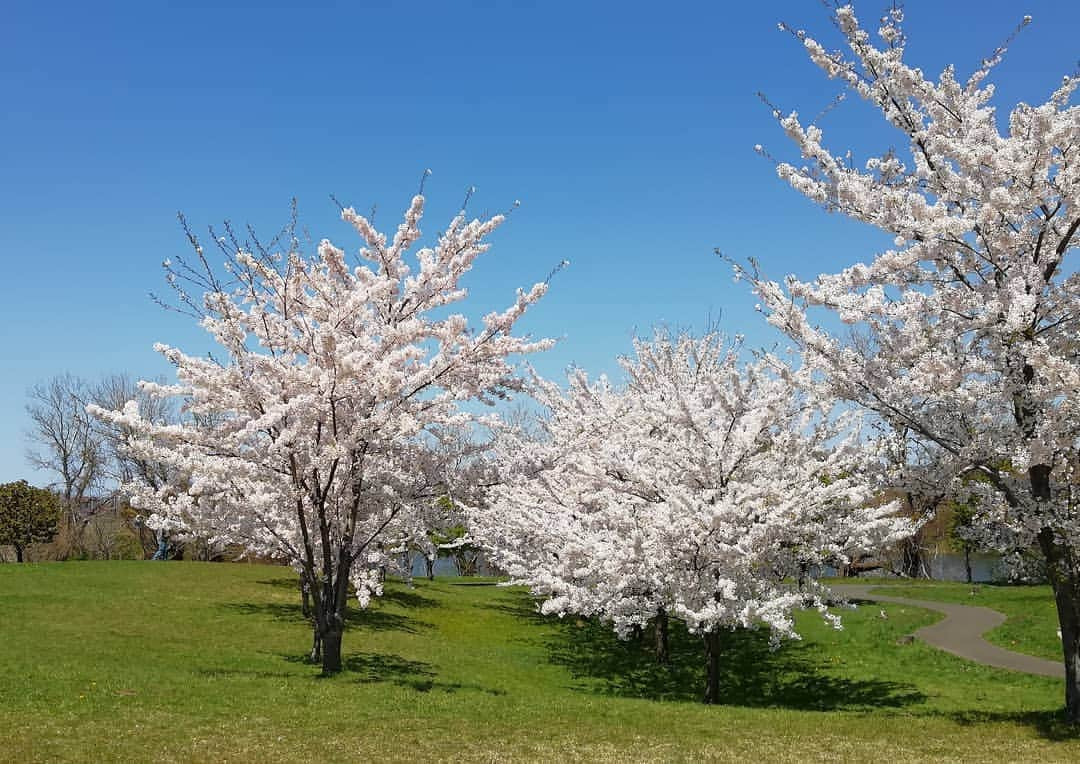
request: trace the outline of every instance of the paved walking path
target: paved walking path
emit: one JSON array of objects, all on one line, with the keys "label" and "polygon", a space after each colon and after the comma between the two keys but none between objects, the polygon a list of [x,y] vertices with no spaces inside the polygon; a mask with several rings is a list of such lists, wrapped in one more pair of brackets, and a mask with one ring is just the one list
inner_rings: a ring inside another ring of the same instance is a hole
[{"label": "paved walking path", "polygon": [[955,604],[946,602],[901,598],[875,592],[871,593],[872,589],[888,589],[871,585],[842,584],[830,587],[835,593],[849,599],[859,599],[900,604],[945,613],[945,618],[936,623],[917,630],[914,635],[933,646],[968,660],[999,668],[1053,677],[1064,677],[1064,664],[1010,651],[992,644],[982,638],[983,634],[1007,620],[1004,614],[988,608]]}]

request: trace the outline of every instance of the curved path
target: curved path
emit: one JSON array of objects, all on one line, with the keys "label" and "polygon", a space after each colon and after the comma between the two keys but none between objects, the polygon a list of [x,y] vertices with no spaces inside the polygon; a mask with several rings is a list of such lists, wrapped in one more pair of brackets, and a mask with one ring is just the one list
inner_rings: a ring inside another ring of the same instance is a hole
[{"label": "curved path", "polygon": [[1040,675],[1064,678],[1064,664],[1006,650],[982,639],[983,634],[1006,621],[1006,615],[989,608],[926,600],[917,600],[870,592],[880,586],[843,584],[831,586],[833,592],[846,598],[900,604],[945,613],[945,618],[931,625],[917,630],[914,634],[928,644],[968,660],[994,667]]}]

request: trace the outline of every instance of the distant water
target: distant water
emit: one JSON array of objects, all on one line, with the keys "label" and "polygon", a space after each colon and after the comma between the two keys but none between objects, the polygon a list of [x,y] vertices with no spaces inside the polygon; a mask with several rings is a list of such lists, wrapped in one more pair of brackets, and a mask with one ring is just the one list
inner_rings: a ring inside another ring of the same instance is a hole
[{"label": "distant water", "polygon": [[[435,561],[434,572],[435,576],[447,576],[454,577],[458,575],[456,567],[452,559],[448,558],[439,558]],[[424,557],[418,554],[413,557],[412,564],[412,575],[417,578],[426,577],[427,573]],[[486,564],[482,558],[479,565],[479,575],[493,575],[493,573]]]},{"label": "distant water", "polygon": [[[963,555],[955,553],[936,554],[930,561],[929,567],[932,577],[937,580],[954,581],[966,581],[966,575]],[[973,578],[974,582],[987,582],[1006,579],[1007,577],[999,556],[988,554],[972,554],[970,558]]]},{"label": "distant water", "polygon": [[[955,553],[941,553],[930,558],[929,565],[932,577],[936,580],[964,582],[966,578],[963,555]],[[971,554],[971,563],[974,582],[986,582],[1004,580],[1006,576],[999,556],[990,554]],[[435,564],[434,571],[436,576],[457,576],[457,570],[451,558],[438,558]],[[414,577],[421,578],[426,576],[426,569],[422,555],[415,555],[412,562],[412,573]],[[889,575],[887,571],[872,571],[862,575],[866,577]],[[836,570],[826,569],[822,574],[828,576],[836,575]],[[486,575],[491,574],[482,563],[480,573]]]},{"label": "distant water", "polygon": [[[967,580],[963,554],[951,553],[934,554],[927,560],[932,580],[963,582]],[[973,582],[981,583],[1007,580],[1007,573],[998,555],[975,553],[970,556]],[[884,577],[891,577],[892,573],[887,569],[878,569],[865,572],[859,576],[863,578]],[[821,577],[830,577],[838,575],[838,570],[827,566],[824,570],[815,572]]]},{"label": "distant water", "polygon": [[[434,572],[436,576],[457,576],[457,570],[453,562],[450,558],[440,558],[435,561]],[[415,555],[413,559],[412,570],[412,575],[418,578],[425,577],[427,574],[424,557],[421,555]]]}]

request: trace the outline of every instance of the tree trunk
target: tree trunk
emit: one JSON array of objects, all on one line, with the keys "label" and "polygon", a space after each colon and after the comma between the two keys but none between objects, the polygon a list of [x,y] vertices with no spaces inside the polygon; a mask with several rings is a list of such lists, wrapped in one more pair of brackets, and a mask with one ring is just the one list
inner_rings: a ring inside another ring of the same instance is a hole
[{"label": "tree trunk", "polygon": [[1054,586],[1055,601],[1057,606],[1066,676],[1065,680],[1066,720],[1074,725],[1080,725],[1080,580],[1074,575]]},{"label": "tree trunk", "polygon": [[1080,726],[1080,576],[1068,567],[1061,547],[1055,543],[1050,529],[1044,529],[1040,534],[1040,543],[1047,555],[1049,577],[1054,593],[1060,629],[1065,673],[1065,715],[1068,722]]},{"label": "tree trunk", "polygon": [[922,542],[921,533],[913,537],[905,540],[901,543],[902,557],[902,571],[904,576],[909,578],[916,579],[920,578],[923,567]]},{"label": "tree trunk", "polygon": [[24,554],[22,545],[18,544],[14,544],[16,555],[16,562],[20,563],[24,562]]},{"label": "tree trunk", "polygon": [[323,654],[322,649],[322,638],[317,624],[313,624],[312,633],[312,646],[309,655],[309,661],[314,664],[321,663]]},{"label": "tree trunk", "polygon": [[325,677],[342,671],[342,636],[345,628],[348,597],[349,571],[351,570],[352,558],[347,548],[343,547],[338,550],[338,556],[335,567],[336,576],[325,578],[322,588],[321,620],[323,627],[321,631],[323,652],[322,659],[322,672]]},{"label": "tree trunk", "polygon": [[327,676],[339,673],[342,669],[342,637],[343,633],[340,628],[331,628],[323,633],[322,638],[323,647],[322,658],[322,675]]},{"label": "tree trunk", "polygon": [[434,559],[429,556],[425,555],[426,575],[429,581],[434,579]]},{"label": "tree trunk", "polygon": [[801,593],[806,590],[806,586],[809,573],[809,564],[805,562],[801,561],[798,564],[798,574],[797,583],[798,589]]},{"label": "tree trunk", "polygon": [[658,611],[654,620],[656,661],[660,664],[670,664],[669,643],[669,619],[667,613],[661,607]]},{"label": "tree trunk", "polygon": [[[1043,528],[1038,535],[1039,544],[1047,562],[1047,574],[1054,593],[1060,628],[1065,672],[1065,718],[1071,724],[1080,726],[1080,575],[1071,563],[1071,550],[1057,542],[1053,528]],[[1052,499],[1050,481],[1051,468],[1047,465],[1035,465],[1029,468],[1029,477],[1034,498],[1040,502],[1048,502]]]},{"label": "tree trunk", "polygon": [[702,634],[705,647],[707,671],[706,686],[703,700],[704,704],[718,704],[720,700],[719,672],[720,650],[720,643],[719,634],[715,631]]},{"label": "tree trunk", "polygon": [[969,584],[973,584],[973,576],[970,555],[970,548],[965,544],[964,551],[964,558],[966,578],[966,582]]},{"label": "tree trunk", "polygon": [[[322,618],[320,620],[320,634],[322,645],[322,675],[329,676],[342,671],[342,639],[345,623],[346,597],[347,590],[339,583],[326,581],[323,588]],[[343,575],[339,568],[339,579]]]}]

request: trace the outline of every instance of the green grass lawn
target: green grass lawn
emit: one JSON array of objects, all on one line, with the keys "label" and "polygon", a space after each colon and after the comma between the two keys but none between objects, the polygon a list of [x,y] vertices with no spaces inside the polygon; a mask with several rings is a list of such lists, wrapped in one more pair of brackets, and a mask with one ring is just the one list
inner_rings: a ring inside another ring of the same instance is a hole
[{"label": "green grass lawn", "polygon": [[[985,635],[986,640],[1005,648],[1056,661],[1063,660],[1061,642],[1057,635],[1058,621],[1050,586],[1023,586],[1000,584],[968,584],[928,581],[905,581],[898,583],[887,583],[889,593],[899,596],[987,607],[1007,615],[1007,622]],[[859,583],[873,583],[869,578]]]},{"label": "green grass lawn", "polygon": [[829,630],[814,613],[799,618],[804,640],[770,653],[764,633],[728,634],[724,706],[706,708],[697,702],[704,683],[700,642],[675,628],[671,668],[655,666],[644,644],[618,642],[606,629],[583,621],[539,618],[523,591],[459,580],[420,581],[415,591],[396,584],[370,612],[355,615],[345,639],[347,671],[329,680],[301,660],[310,639],[290,570],[276,567],[187,563],[114,562],[0,566],[0,760],[217,760],[270,762],[308,760],[607,760],[898,761],[936,759],[1023,761],[1080,761],[1080,740],[1055,721],[1063,696],[1059,681],[979,667],[923,645],[898,643],[899,639],[937,616],[915,609],[887,605],[888,619],[880,619],[877,607],[845,613],[845,631]]}]

